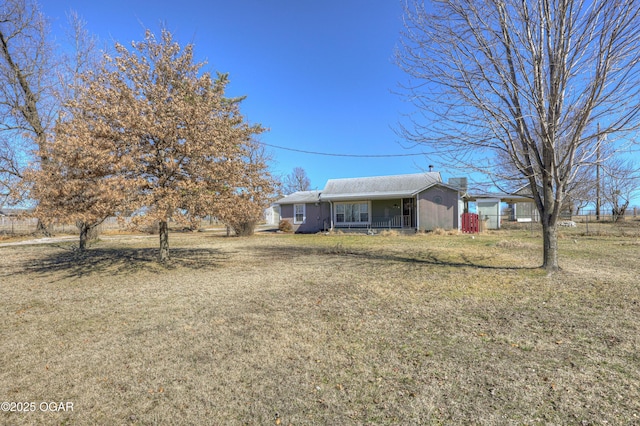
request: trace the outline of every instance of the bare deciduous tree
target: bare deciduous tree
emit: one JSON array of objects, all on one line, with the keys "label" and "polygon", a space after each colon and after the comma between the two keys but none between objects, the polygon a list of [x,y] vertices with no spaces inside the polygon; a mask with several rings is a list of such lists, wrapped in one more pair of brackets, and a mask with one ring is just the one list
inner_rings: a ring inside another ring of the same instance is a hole
[{"label": "bare deciduous tree", "polygon": [[567,192],[573,205],[573,214],[580,214],[581,210],[586,207],[597,198],[595,180],[596,179],[593,168],[585,168],[581,174],[574,180],[568,188]]},{"label": "bare deciduous tree", "polygon": [[285,195],[287,195],[299,191],[306,191],[310,190],[311,183],[304,169],[300,167],[295,167],[292,172],[283,179],[282,187]]},{"label": "bare deciduous tree", "polygon": [[14,141],[9,135],[0,133],[0,207],[11,202],[22,198],[19,189],[18,191],[20,181],[24,172],[22,163],[19,159],[20,153],[29,150],[25,147],[21,147],[21,141]]},{"label": "bare deciduous tree", "polygon": [[57,70],[58,83],[56,86],[56,97],[63,110],[64,108],[64,103],[69,100],[75,98],[79,95],[78,90],[85,86],[84,75],[90,71],[95,71],[100,64],[105,49],[98,49],[99,39],[87,30],[87,22],[79,16],[77,12],[71,10],[67,15],[67,22],[64,41],[64,49],[59,55]]},{"label": "bare deciduous tree", "polygon": [[638,167],[630,160],[624,160],[620,158],[610,158],[603,164],[602,191],[603,199],[611,208],[612,218],[614,222],[618,221],[624,218],[625,213],[635,195],[640,193],[640,173]]},{"label": "bare deciduous tree", "polygon": [[47,39],[48,29],[47,23],[34,2],[30,0],[7,0],[0,3],[0,189],[3,198],[19,199],[21,194],[16,192],[16,184],[20,182],[25,168],[32,157],[31,153],[36,150],[46,139],[55,103],[54,98],[54,66],[52,58],[53,47]]},{"label": "bare deciduous tree", "polygon": [[582,169],[594,165],[597,144],[617,145],[638,128],[640,93],[640,2],[633,0],[433,0],[426,6],[422,1],[412,0],[405,6],[406,22],[402,45],[397,54],[398,64],[409,74],[408,95],[418,108],[419,114],[401,128],[404,136],[410,140],[431,145],[451,164],[459,164],[469,169],[501,175],[497,153],[501,153],[531,187],[543,227],[543,267],[551,272],[558,269],[557,221],[564,200]]}]

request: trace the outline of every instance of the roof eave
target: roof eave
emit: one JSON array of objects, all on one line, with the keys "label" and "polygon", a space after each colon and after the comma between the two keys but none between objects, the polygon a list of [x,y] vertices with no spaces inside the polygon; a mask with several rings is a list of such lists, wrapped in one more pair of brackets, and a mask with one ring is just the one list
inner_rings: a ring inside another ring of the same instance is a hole
[{"label": "roof eave", "polygon": [[395,192],[393,193],[366,193],[344,194],[338,194],[332,195],[323,193],[321,197],[321,201],[346,201],[369,200],[378,200],[393,199],[411,197],[414,195],[410,192]]},{"label": "roof eave", "polygon": [[433,187],[437,186],[445,188],[459,193],[461,192],[460,189],[440,182],[434,182],[417,191],[410,195],[415,196],[422,192],[427,190]]}]

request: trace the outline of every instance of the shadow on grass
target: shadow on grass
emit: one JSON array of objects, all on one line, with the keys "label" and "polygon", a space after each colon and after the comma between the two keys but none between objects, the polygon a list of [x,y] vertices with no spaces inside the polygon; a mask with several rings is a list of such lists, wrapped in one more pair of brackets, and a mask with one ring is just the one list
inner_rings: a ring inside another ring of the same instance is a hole
[{"label": "shadow on grass", "polygon": [[170,250],[170,259],[165,263],[158,263],[158,248],[92,248],[82,253],[77,251],[71,250],[67,247],[57,246],[66,250],[58,251],[25,263],[23,267],[26,272],[44,274],[60,272],[67,278],[89,276],[95,274],[132,274],[143,270],[153,272],[161,272],[180,268],[197,269],[214,269],[229,258],[229,253],[216,249],[196,249],[174,248]]},{"label": "shadow on grass", "polygon": [[464,267],[480,269],[497,270],[533,270],[540,269],[540,266],[523,266],[493,265],[481,263],[482,257],[474,259],[464,254],[459,255],[459,260],[455,260],[441,256],[434,252],[419,252],[403,254],[399,253],[379,251],[370,251],[361,249],[344,247],[340,243],[332,247],[279,246],[256,247],[255,250],[263,252],[262,256],[271,258],[294,259],[303,256],[318,255],[351,257],[355,259],[370,260],[439,266],[448,267]]}]

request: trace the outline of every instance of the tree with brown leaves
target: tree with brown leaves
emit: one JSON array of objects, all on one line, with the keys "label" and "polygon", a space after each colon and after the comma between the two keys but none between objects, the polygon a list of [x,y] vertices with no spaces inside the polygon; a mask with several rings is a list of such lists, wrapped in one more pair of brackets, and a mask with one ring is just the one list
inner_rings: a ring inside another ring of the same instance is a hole
[{"label": "tree with brown leaves", "polygon": [[[224,97],[228,78],[226,74],[218,74],[216,80],[208,73],[200,73],[203,64],[194,62],[192,44],[181,48],[169,31],[163,30],[159,39],[147,30],[144,41],[132,43],[131,50],[117,43],[114,57],[107,56],[103,65],[95,72],[91,71],[85,75],[83,93],[73,105],[73,115],[68,123],[61,124],[55,144],[70,146],[59,151],[74,150],[73,145],[78,143],[77,158],[66,154],[55,157],[66,166],[80,166],[78,182],[73,191],[60,195],[62,199],[78,200],[74,192],[94,195],[100,212],[105,213],[113,207],[134,212],[132,223],[138,225],[154,222],[159,225],[160,241],[160,262],[169,258],[169,221],[188,223],[213,211],[232,207],[230,202],[244,182],[243,178],[246,167],[243,157],[247,141],[264,130],[258,125],[249,125],[239,111],[241,99]],[[82,197],[76,206],[79,214],[88,207]]]},{"label": "tree with brown leaves", "polygon": [[24,178],[20,188],[38,203],[33,213],[43,225],[47,225],[55,222],[75,224],[79,231],[79,250],[84,251],[89,240],[97,237],[97,227],[109,216],[116,213],[127,183],[117,172],[122,169],[121,158],[113,151],[109,140],[91,134],[90,123],[83,108],[91,94],[87,89],[89,71],[95,71],[100,65],[96,44],[97,40],[86,30],[86,23],[74,12],[69,14],[68,51],[59,58],[56,67],[49,71],[59,79],[52,93],[57,105],[57,122],[38,144],[37,159],[24,173]]},{"label": "tree with brown leaves", "polygon": [[270,157],[260,143],[254,140],[248,140],[244,146],[244,160],[245,168],[241,185],[236,190],[232,197],[228,199],[231,204],[222,209],[218,209],[218,218],[234,230],[236,236],[248,236],[253,234],[256,226],[263,219],[264,211],[269,205],[272,200],[276,198],[275,194],[278,183],[268,170],[268,164]]},{"label": "tree with brown leaves", "polygon": [[41,147],[40,155],[48,159],[39,169],[27,171],[25,178],[32,182],[31,196],[38,201],[34,214],[42,219],[45,224],[55,222],[76,224],[79,230],[79,250],[84,251],[91,235],[106,218],[122,210],[131,199],[130,194],[135,193],[137,180],[129,178],[129,171],[135,167],[134,160],[122,146],[115,145],[109,136],[96,134],[91,118],[83,109],[88,101],[83,93],[73,100],[68,101],[66,113],[55,127],[52,140]]},{"label": "tree with brown leaves", "polygon": [[[62,54],[49,39],[48,25],[46,19],[40,12],[36,3],[30,0],[9,0],[0,5],[0,203],[29,203],[44,195],[42,190],[68,192],[70,186],[50,177],[58,173],[62,176],[77,176],[78,169],[71,173],[74,164],[69,164],[63,169],[59,157],[48,164],[50,155],[61,154],[61,144],[51,145],[54,117],[59,117],[65,109],[65,102],[74,95],[73,88],[77,86],[80,74],[95,65],[95,39],[87,32],[85,24],[75,12],[69,15],[69,35],[73,57]],[[38,230],[48,235],[46,224],[56,221],[68,222],[77,215],[60,205],[54,212],[51,198],[47,198],[42,206],[36,209],[35,215],[38,219]],[[79,219],[76,223],[80,231],[80,248],[85,249],[87,233],[98,225],[94,222],[86,223]],[[55,130],[59,139],[64,132],[59,124]],[[39,179],[39,187],[32,192],[35,179]],[[56,185],[50,188],[42,185]],[[42,169],[43,174],[36,173]]]}]

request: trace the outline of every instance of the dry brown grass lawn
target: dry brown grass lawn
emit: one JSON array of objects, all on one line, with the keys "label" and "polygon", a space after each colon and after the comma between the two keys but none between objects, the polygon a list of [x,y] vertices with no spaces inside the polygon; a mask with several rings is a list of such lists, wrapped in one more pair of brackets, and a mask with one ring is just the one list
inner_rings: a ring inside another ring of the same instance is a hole
[{"label": "dry brown grass lawn", "polygon": [[85,257],[78,257],[65,245],[0,247],[0,313],[0,402],[73,402],[73,412],[0,412],[0,424],[295,424],[640,424],[640,293],[637,264],[640,253],[639,237],[589,237],[576,230],[560,239],[563,271],[550,277],[536,268],[541,258],[539,238],[527,231],[495,232],[471,238],[463,235],[373,236],[347,235],[273,235],[248,238],[226,238],[204,234],[171,234],[173,261],[166,267],[154,263],[156,239],[127,237],[99,242]]}]

